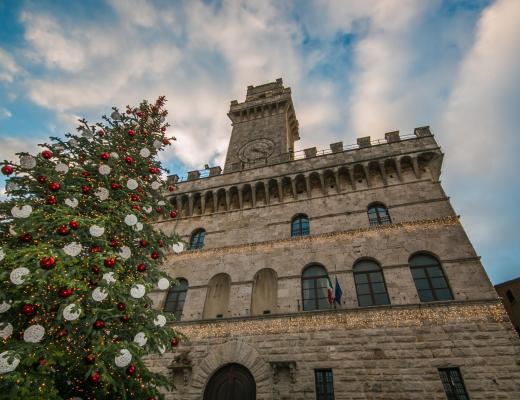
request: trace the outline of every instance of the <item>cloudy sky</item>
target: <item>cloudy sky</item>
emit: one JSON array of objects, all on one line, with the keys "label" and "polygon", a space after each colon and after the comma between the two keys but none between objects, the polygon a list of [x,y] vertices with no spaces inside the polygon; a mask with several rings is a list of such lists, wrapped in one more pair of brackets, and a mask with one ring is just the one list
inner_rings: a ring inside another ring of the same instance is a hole
[{"label": "cloudy sky", "polygon": [[226,115],[231,99],[244,100],[246,87],[282,78],[292,88],[296,112],[300,123],[300,149],[313,146],[323,148],[336,141],[352,144],[361,136],[383,137],[386,131],[398,130],[407,135],[417,126],[430,125],[446,155],[442,181],[494,284],[520,275],[520,176],[520,0],[470,0],[456,1],[428,0],[205,1],[129,0],[47,1],[0,0],[0,159],[13,160],[15,151],[34,150],[36,142],[73,130],[78,115],[94,122],[114,105],[121,107],[165,94],[178,145],[164,156],[166,166],[179,175],[207,164],[223,164],[231,127]]}]

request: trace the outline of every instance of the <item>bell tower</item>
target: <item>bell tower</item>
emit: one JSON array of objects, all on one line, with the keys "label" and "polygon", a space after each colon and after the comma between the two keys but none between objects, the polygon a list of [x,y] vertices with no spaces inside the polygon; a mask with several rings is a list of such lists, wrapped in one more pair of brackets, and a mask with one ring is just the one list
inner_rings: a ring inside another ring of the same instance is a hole
[{"label": "bell tower", "polygon": [[291,89],[283,86],[282,78],[278,78],[275,82],[254,86],[248,86],[246,100],[239,104],[237,100],[231,101],[230,110],[228,114],[233,126],[224,169],[224,173],[240,170],[244,168],[277,162],[291,160],[294,149],[294,142],[299,139],[298,126],[291,95]]}]

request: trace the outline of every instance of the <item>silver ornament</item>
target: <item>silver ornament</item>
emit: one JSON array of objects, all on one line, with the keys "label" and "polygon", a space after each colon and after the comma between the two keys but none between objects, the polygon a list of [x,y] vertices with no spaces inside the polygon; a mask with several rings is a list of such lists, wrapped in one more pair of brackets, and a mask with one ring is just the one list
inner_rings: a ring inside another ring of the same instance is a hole
[{"label": "silver ornament", "polygon": [[126,225],[131,226],[135,225],[138,221],[137,217],[133,214],[130,214],[125,217],[124,221]]},{"label": "silver ornament", "polygon": [[99,198],[99,200],[103,201],[108,199],[109,197],[109,190],[103,187],[98,187],[94,193],[95,196]]},{"label": "silver ornament", "polygon": [[0,304],[0,313],[3,313],[9,310],[11,307],[10,303],[6,302],[7,301],[2,301]]},{"label": "silver ornament", "polygon": [[103,275],[102,279],[109,284],[116,282],[116,280],[113,272],[108,272],[104,274]]},{"label": "silver ornament", "polygon": [[5,339],[9,338],[12,334],[13,330],[13,328],[12,324],[8,323],[3,323],[5,324],[3,328],[1,328],[2,324],[1,322],[0,325],[0,338]]},{"label": "silver ornament", "polygon": [[133,179],[129,179],[126,185],[128,189],[133,190],[137,189],[138,187],[138,183],[137,181]]},{"label": "silver ornament", "polygon": [[56,165],[55,170],[56,172],[61,173],[67,173],[69,169],[69,168],[66,164],[62,163],[60,163]]},{"label": "silver ornament", "polygon": [[24,283],[26,277],[30,272],[28,268],[22,267],[21,267],[14,269],[10,274],[10,280],[13,284],[18,285],[20,285]]},{"label": "silver ornament", "polygon": [[92,295],[93,300],[100,302],[104,300],[108,297],[108,293],[105,288],[101,287],[98,287],[93,290]]},{"label": "silver ornament", "polygon": [[66,198],[64,202],[65,202],[66,205],[72,208],[76,208],[77,207],[79,203],[77,199],[75,198]]},{"label": "silver ornament", "polygon": [[19,364],[20,363],[20,359],[15,355],[11,362],[10,363],[9,358],[12,356],[10,351],[5,351],[0,354],[0,374],[3,374],[11,372],[15,370]]},{"label": "silver ornament", "polygon": [[153,322],[155,326],[162,327],[166,324],[166,317],[163,315],[157,315]]},{"label": "silver ornament", "polygon": [[45,334],[45,330],[43,326],[41,325],[35,324],[37,325],[32,325],[25,330],[23,336],[25,342],[33,343],[37,343],[41,341]]},{"label": "silver ornament", "polygon": [[160,290],[166,290],[169,288],[170,284],[168,280],[169,279],[164,278],[160,278],[158,282],[157,283],[157,288]]},{"label": "silver ornament", "polygon": [[72,321],[76,320],[81,315],[81,311],[82,311],[80,307],[74,303],[72,303],[65,307],[63,311],[63,317],[65,320]]},{"label": "silver ornament", "polygon": [[120,250],[119,254],[123,259],[127,259],[131,257],[131,249],[127,246],[122,246]]},{"label": "silver ornament", "polygon": [[144,332],[140,332],[136,334],[134,338],[134,342],[138,344],[138,345],[142,347],[142,346],[146,345],[147,341],[147,340],[146,336]]},{"label": "silver ornament", "polygon": [[142,148],[139,153],[141,157],[146,158],[150,156],[151,154],[150,150],[147,148]]},{"label": "silver ornament", "polygon": [[82,249],[83,249],[81,244],[76,242],[71,242],[71,243],[64,246],[63,249],[66,254],[73,257],[77,256],[81,253]]},{"label": "silver ornament", "polygon": [[101,227],[96,225],[92,225],[89,229],[89,233],[94,237],[99,237],[103,235],[105,230],[104,227]]},{"label": "silver ornament", "polygon": [[24,205],[20,208],[16,206],[12,207],[11,212],[12,216],[16,218],[25,218],[29,217],[32,212],[32,206],[28,205]]},{"label": "silver ornament", "polygon": [[99,166],[98,171],[101,175],[109,175],[111,171],[111,167],[105,164],[103,164]]},{"label": "silver ornament", "polygon": [[133,286],[132,287],[130,291],[130,295],[134,298],[138,299],[143,297],[145,294],[145,286],[141,284],[137,284]]},{"label": "silver ornament", "polygon": [[37,163],[36,159],[32,156],[30,155],[20,156],[20,165],[25,169],[31,169],[35,167]]},{"label": "silver ornament", "polygon": [[114,361],[116,366],[121,368],[125,367],[129,365],[132,359],[132,356],[130,352],[126,349],[122,349],[118,352],[120,353],[115,357]]}]

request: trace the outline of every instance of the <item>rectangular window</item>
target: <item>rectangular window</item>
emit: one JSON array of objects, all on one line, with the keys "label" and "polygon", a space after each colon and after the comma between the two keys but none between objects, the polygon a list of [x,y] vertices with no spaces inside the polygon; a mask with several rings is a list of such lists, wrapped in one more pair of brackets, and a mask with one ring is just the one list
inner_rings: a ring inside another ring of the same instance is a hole
[{"label": "rectangular window", "polygon": [[511,290],[507,290],[506,293],[506,295],[508,299],[511,304],[515,303],[516,300],[514,295],[513,294]]},{"label": "rectangular window", "polygon": [[441,380],[448,400],[469,400],[469,396],[466,390],[459,368],[441,368],[443,369],[438,369]]},{"label": "rectangular window", "polygon": [[316,400],[334,400],[333,374],[331,369],[316,369],[315,372],[316,394]]}]

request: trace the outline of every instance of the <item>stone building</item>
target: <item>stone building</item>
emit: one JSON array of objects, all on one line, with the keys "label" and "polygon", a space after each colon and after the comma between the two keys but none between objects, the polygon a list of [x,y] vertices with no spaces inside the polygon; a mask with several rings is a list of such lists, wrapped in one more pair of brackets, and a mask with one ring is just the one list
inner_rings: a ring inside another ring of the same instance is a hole
[{"label": "stone building", "polygon": [[[177,186],[170,199],[178,211],[178,218],[160,223],[165,232],[177,231],[186,243],[186,250],[174,252],[163,267],[181,283],[167,292],[154,293],[155,305],[178,316],[175,326],[189,338],[172,352],[151,361],[157,370],[170,375],[177,387],[167,399],[242,400],[255,399],[459,399],[520,399],[520,342],[440,182],[443,154],[428,126],[416,128],[413,135],[400,136],[399,132],[387,132],[384,140],[358,139],[356,145],[332,144],[328,150],[307,149],[295,152],[294,144],[299,138],[298,123],[289,88],[279,81],[249,88],[244,102],[231,101],[229,116],[233,125],[225,166],[189,172],[186,180],[170,177]],[[340,303],[328,304],[329,278],[335,294],[337,281],[342,292]]]},{"label": "stone building", "polygon": [[496,291],[500,297],[513,325],[520,337],[520,277],[512,280],[504,282],[495,286]]}]

